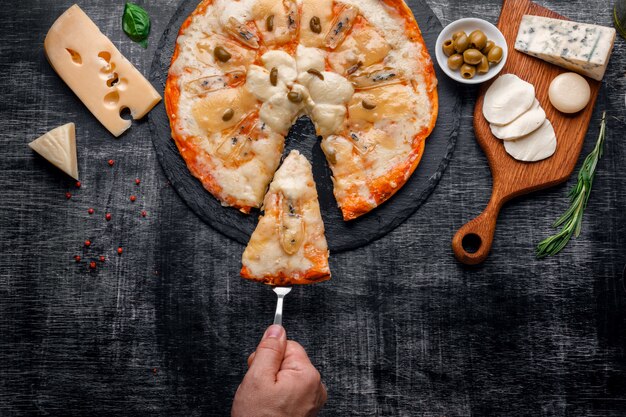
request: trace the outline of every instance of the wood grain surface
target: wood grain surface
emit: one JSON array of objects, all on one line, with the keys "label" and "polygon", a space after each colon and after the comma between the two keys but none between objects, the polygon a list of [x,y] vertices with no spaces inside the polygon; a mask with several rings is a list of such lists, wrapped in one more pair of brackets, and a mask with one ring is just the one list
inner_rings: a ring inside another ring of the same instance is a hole
[{"label": "wood grain surface", "polygon": [[[551,157],[538,162],[529,163],[515,160],[505,151],[503,143],[492,134],[489,124],[483,115],[483,105],[485,93],[494,80],[480,87],[474,111],[474,131],[479,144],[487,156],[493,179],[491,196],[486,208],[480,215],[464,225],[454,236],[452,244],[456,258],[463,263],[473,265],[483,262],[489,254],[492,244],[498,215],[503,204],[515,197],[553,186],[568,179],[576,165],[584,142],[601,84],[600,82],[587,78],[590,86],[591,94],[589,103],[585,109],[573,115],[561,113],[550,102],[548,94],[550,84],[555,77],[569,71],[517,51],[514,47],[521,20],[524,15],[533,15],[559,19],[564,19],[561,15],[527,0],[504,0],[497,26],[503,34],[507,42],[509,54],[501,74],[511,73],[532,84],[535,88],[536,97],[554,128],[557,139],[557,149]],[[464,248],[463,241],[471,235],[476,236],[478,245],[470,253]]]},{"label": "wood grain surface", "polygon": [[[0,124],[2,128],[0,156],[0,416],[225,416],[246,368],[245,361],[274,315],[275,295],[265,287],[242,281],[238,274],[243,246],[208,227],[191,212],[168,183],[158,163],[146,121],[135,123],[128,133],[115,140],[82,105],[46,62],[42,48],[45,31],[73,0],[26,0],[5,2],[0,13]],[[476,88],[458,86],[463,98],[460,134],[452,161],[427,203],[389,235],[362,248],[331,257],[332,281],[294,290],[286,299],[284,323],[290,337],[304,345],[329,389],[329,400],[321,416],[625,416],[626,408],[626,291],[622,274],[626,260],[625,90],[626,42],[618,38],[581,154],[592,150],[602,110],[607,110],[608,125],[605,154],[599,165],[581,235],[558,256],[539,261],[534,258],[534,245],[551,233],[550,224],[568,207],[567,194],[575,180],[521,198],[501,210],[491,255],[481,266],[468,267],[456,262],[449,243],[455,231],[486,206],[492,185],[488,162],[472,133]],[[127,39],[120,28],[123,0],[79,0],[79,4],[141,72],[147,74],[160,37],[178,6],[178,0],[137,1],[149,11],[153,24],[147,51]],[[42,133],[69,120],[76,122],[81,188],[31,152],[26,143]],[[461,17],[480,17],[496,23],[501,1],[427,0],[444,25]],[[538,3],[572,20],[611,25],[611,3],[603,0],[542,1]],[[107,260],[91,272],[86,262],[103,254]],[[84,239],[93,241],[85,250]]]}]

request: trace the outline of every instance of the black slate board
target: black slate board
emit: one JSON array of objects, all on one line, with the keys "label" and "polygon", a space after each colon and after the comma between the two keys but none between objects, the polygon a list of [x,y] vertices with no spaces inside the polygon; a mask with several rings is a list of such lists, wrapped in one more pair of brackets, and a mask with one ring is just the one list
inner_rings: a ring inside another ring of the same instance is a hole
[{"label": "black slate board", "polygon": [[[333,253],[358,248],[382,237],[397,227],[416,211],[428,198],[438,183],[449,162],[455,147],[460,121],[461,100],[456,84],[447,78],[435,63],[438,81],[439,107],[438,123],[427,141],[422,161],[410,179],[401,190],[388,201],[368,214],[349,222],[343,221],[332,191],[331,172],[327,164],[312,123],[307,117],[301,117],[293,126],[287,137],[284,155],[296,148],[311,161],[318,191],[321,210],[324,221],[329,248]],[[227,236],[245,245],[256,225],[259,212],[255,210],[248,216],[232,208],[225,208],[190,174],[171,137],[169,123],[163,102],[150,113],[149,120],[153,143],[160,162],[173,187],[190,208],[205,222]],[[150,79],[154,85],[164,88],[172,54],[179,29],[183,22],[198,4],[198,0],[183,0],[161,37],[150,72]],[[407,2],[413,11],[431,55],[438,34],[443,27],[428,5],[422,0],[411,0]]]}]

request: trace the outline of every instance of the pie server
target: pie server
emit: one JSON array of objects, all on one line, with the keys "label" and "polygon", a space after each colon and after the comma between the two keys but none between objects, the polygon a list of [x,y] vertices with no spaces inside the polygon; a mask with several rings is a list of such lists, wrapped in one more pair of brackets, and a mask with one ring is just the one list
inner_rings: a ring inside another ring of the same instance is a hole
[{"label": "pie server", "polygon": [[290,287],[274,287],[273,290],[277,295],[277,303],[274,320],[273,324],[282,325],[283,307],[283,303],[284,297],[293,289]]}]

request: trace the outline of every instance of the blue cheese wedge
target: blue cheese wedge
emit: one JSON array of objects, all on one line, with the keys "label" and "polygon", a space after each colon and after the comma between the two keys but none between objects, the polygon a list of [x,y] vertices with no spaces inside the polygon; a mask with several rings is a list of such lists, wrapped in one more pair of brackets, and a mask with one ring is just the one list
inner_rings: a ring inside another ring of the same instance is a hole
[{"label": "blue cheese wedge", "polygon": [[601,26],[530,15],[523,15],[514,48],[519,51],[599,81],[603,78],[614,43],[616,33],[615,29]]}]

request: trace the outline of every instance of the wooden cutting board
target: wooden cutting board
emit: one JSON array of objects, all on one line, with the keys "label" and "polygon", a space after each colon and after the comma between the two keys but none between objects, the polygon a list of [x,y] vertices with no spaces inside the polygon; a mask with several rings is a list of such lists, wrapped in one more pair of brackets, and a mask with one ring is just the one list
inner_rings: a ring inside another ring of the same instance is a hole
[{"label": "wooden cutting board", "polygon": [[502,141],[494,137],[482,112],[484,96],[492,82],[483,84],[479,91],[474,113],[474,129],[477,140],[487,157],[493,177],[492,194],[488,205],[480,215],[462,226],[453,238],[452,245],[456,257],[460,262],[474,265],[482,262],[487,258],[492,245],[498,214],[504,203],[515,197],[553,186],[567,180],[571,174],[579,157],[601,83],[597,81],[587,78],[591,88],[591,100],[587,107],[580,112],[573,115],[562,114],[552,106],[548,97],[549,85],[554,78],[566,70],[515,50],[514,45],[522,16],[527,14],[567,20],[562,16],[527,0],[504,0],[500,17],[497,26],[507,40],[508,50],[508,58],[501,74],[512,73],[535,85],[536,96],[544,109],[555,130],[557,139],[557,148],[554,156],[539,162],[529,163],[517,161],[506,153]]}]

